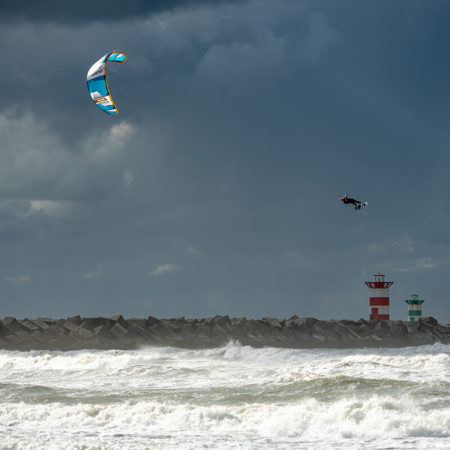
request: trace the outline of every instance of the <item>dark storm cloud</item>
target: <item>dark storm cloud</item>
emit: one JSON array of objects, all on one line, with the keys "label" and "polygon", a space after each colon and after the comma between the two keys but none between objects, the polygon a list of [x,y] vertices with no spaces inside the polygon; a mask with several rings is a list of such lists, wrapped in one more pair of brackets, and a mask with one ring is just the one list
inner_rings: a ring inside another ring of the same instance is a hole
[{"label": "dark storm cloud", "polygon": [[[3,299],[15,296],[5,315],[113,314],[174,316],[215,314],[288,316],[294,313],[323,317],[367,317],[367,295],[363,282],[380,270],[395,280],[393,317],[404,317],[402,299],[414,291],[430,299],[428,313],[448,318],[445,293],[439,281],[449,270],[448,149],[449,65],[443,56],[448,35],[446,3],[411,2],[346,3],[263,0],[244,2],[205,3],[195,8],[177,8],[170,14],[131,16],[120,22],[87,23],[96,17],[88,11],[81,28],[58,19],[61,10],[38,26],[25,20],[1,25],[0,48],[8,69],[0,72],[2,95],[0,110],[0,289]],[[110,118],[97,109],[86,92],[85,77],[89,66],[109,49],[125,50],[129,58],[125,64],[110,65],[110,86],[121,113]],[[362,215],[337,203],[337,195],[347,192],[370,202]]]},{"label": "dark storm cloud", "polygon": [[20,20],[38,23],[45,23],[74,24],[79,25],[94,22],[118,22],[136,19],[140,20],[154,14],[179,8],[205,5],[213,7],[218,4],[225,2],[238,2],[244,0],[102,0],[88,1],[58,0],[44,0],[37,2],[30,0],[19,1],[9,0],[0,0],[0,21],[5,22]]}]

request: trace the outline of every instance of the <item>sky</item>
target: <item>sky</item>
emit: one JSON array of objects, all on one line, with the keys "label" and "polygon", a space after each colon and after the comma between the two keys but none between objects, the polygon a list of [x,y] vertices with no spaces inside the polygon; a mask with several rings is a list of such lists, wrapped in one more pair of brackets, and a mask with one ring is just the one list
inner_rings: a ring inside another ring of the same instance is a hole
[{"label": "sky", "polygon": [[[251,318],[300,316],[324,319],[368,319],[369,293],[364,283],[381,271],[392,284],[391,292],[391,319],[406,320],[406,300],[414,292],[424,299],[423,314],[450,323],[448,280],[450,269],[450,58],[450,4],[445,1],[278,0],[192,1],[98,0],[89,7],[69,0],[16,1],[0,0],[0,137],[0,316],[30,317],[103,316],[209,317],[217,314]],[[121,50],[129,56],[124,64],[108,64],[109,87],[121,114],[109,117],[93,104],[86,88],[86,73],[91,65],[110,50]],[[369,204],[360,212],[337,201],[345,193]]]}]

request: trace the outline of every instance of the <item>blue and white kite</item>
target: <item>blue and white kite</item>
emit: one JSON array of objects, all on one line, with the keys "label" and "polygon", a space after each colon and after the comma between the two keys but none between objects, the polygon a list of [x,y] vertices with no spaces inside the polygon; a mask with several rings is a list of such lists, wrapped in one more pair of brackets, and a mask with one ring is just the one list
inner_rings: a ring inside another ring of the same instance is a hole
[{"label": "blue and white kite", "polygon": [[87,83],[89,92],[94,103],[107,114],[114,115],[118,114],[118,109],[112,99],[108,86],[106,74],[107,72],[107,62],[112,61],[122,63],[127,59],[127,55],[118,51],[114,51],[105,55],[92,65],[87,74]]}]

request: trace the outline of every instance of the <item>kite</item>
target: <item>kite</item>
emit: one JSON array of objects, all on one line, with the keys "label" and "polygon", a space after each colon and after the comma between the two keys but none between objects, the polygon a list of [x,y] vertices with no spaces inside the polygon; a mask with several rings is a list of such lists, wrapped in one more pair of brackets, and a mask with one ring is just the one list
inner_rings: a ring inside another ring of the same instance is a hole
[{"label": "kite", "polygon": [[87,86],[92,99],[98,107],[108,114],[113,115],[118,114],[118,110],[112,98],[108,87],[107,76],[107,65],[109,61],[112,61],[122,63],[127,59],[127,55],[124,52],[114,51],[105,55],[92,65],[87,74]]}]

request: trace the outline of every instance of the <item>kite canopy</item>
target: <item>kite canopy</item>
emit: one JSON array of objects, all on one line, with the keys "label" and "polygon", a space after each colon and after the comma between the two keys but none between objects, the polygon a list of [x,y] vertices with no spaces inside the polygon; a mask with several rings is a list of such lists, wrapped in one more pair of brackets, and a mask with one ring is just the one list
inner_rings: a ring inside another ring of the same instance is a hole
[{"label": "kite canopy", "polygon": [[87,74],[87,83],[89,92],[94,103],[101,109],[108,114],[113,115],[118,114],[118,109],[112,99],[108,86],[106,74],[107,74],[107,62],[112,61],[122,63],[127,59],[127,55],[118,51],[114,51],[105,55],[92,65]]}]

